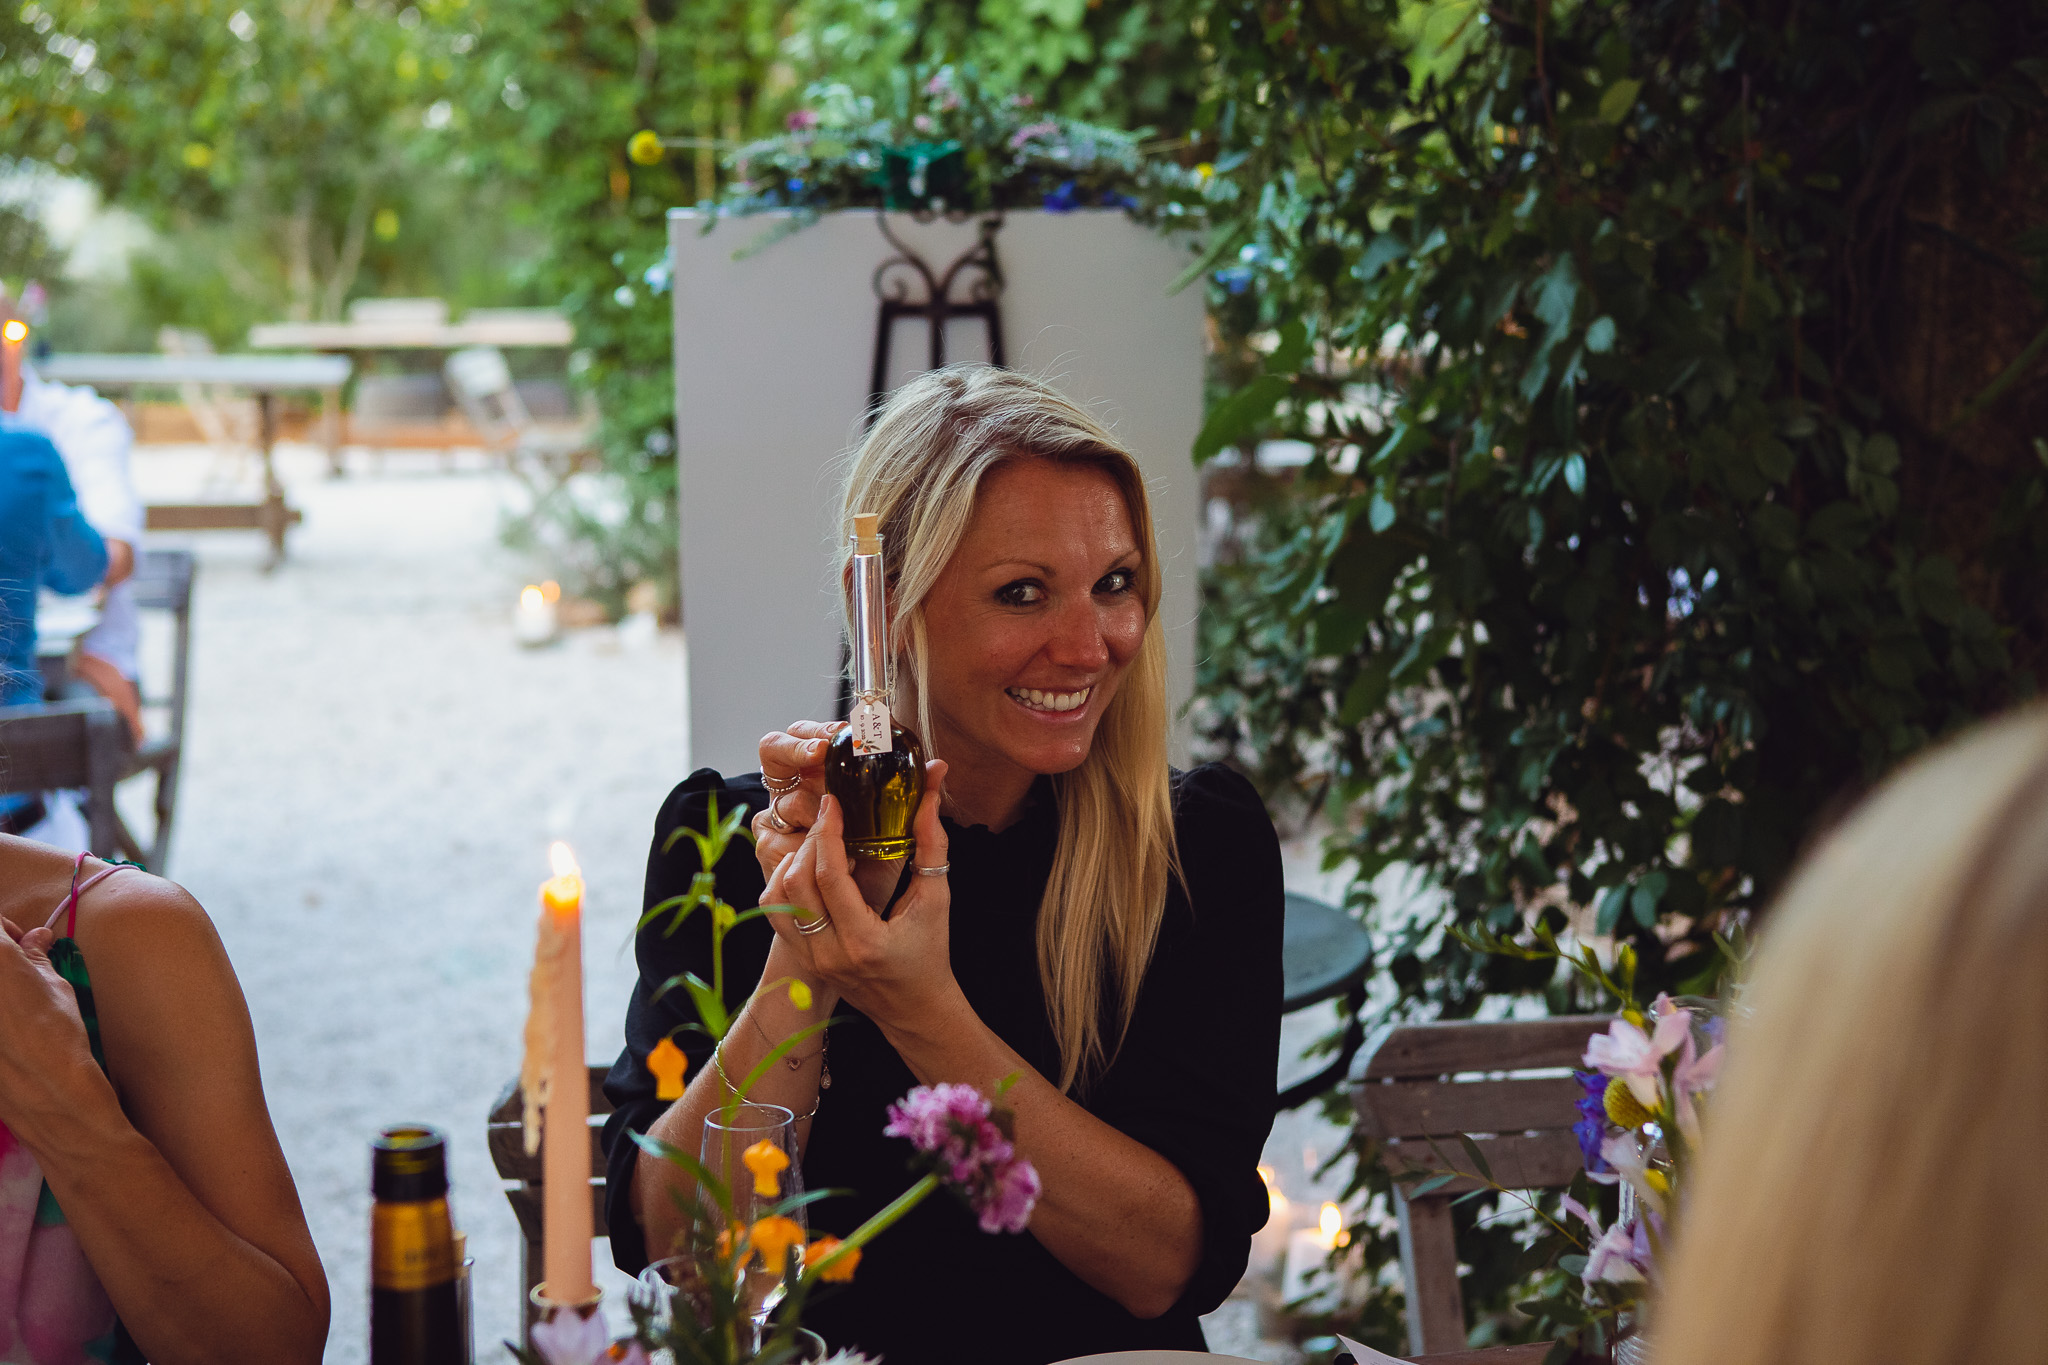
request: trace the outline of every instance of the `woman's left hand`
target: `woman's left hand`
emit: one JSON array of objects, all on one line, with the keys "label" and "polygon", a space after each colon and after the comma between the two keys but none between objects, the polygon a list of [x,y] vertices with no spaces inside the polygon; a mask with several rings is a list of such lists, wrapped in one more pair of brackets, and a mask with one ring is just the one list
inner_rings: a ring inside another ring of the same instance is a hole
[{"label": "woman's left hand", "polygon": [[[828,796],[801,847],[777,868],[762,897],[762,905],[788,904],[800,907],[808,924],[821,914],[829,921],[822,931],[803,933],[794,914],[770,915],[775,930],[804,963],[804,975],[828,986],[883,1027],[909,1028],[958,990],[950,968],[950,889],[947,877],[913,874],[887,921],[869,904],[847,863],[842,816],[837,801]],[[938,814],[946,764],[935,759],[928,763],[924,796],[914,820],[913,868],[938,867],[947,862],[948,841]]]},{"label": "woman's left hand", "polygon": [[76,1111],[82,1087],[107,1085],[94,1059],[73,988],[57,973],[47,954],[56,937],[46,926],[23,931],[10,921],[0,920],[7,934],[0,942],[0,1019],[6,1019],[7,1046],[0,1049],[0,1122],[34,1144],[37,1119]]}]

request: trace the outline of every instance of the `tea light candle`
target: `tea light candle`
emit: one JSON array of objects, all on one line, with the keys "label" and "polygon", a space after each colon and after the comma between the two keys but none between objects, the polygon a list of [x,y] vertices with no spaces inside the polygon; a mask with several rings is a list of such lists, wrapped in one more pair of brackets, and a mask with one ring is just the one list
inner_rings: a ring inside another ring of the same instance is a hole
[{"label": "tea light candle", "polygon": [[[1325,1264],[1331,1252],[1348,1241],[1348,1235],[1344,1232],[1342,1211],[1336,1203],[1324,1202],[1321,1207],[1317,1226],[1293,1231],[1288,1240],[1282,1278],[1282,1301],[1291,1302],[1311,1295],[1311,1275]],[[1329,1311],[1338,1306],[1340,1295],[1334,1277],[1326,1276],[1316,1287],[1306,1306],[1311,1311]]]},{"label": "tea light candle", "polygon": [[513,619],[514,635],[519,644],[530,648],[553,642],[558,632],[558,618],[556,605],[548,599],[541,586],[529,585],[522,589]]}]

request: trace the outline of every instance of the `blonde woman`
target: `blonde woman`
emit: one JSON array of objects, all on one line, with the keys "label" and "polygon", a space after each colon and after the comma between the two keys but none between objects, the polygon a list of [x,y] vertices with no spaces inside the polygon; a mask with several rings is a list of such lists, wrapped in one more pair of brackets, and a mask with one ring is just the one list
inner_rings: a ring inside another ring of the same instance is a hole
[{"label": "blonde woman", "polygon": [[1730,1068],[1717,1093],[1696,1186],[1651,1339],[1657,1365],[1937,1365],[2048,1360],[2048,1173],[2040,1154],[2048,1126],[2048,711],[2037,706],[1979,729],[1908,766],[1813,855],[1775,910],[1731,1044]]},{"label": "blonde woman", "polygon": [[[654,1100],[645,1051],[690,1019],[680,991],[654,1000],[659,985],[684,969],[708,977],[708,930],[643,931],[626,1051],[611,1076],[610,1215],[615,1257],[629,1270],[667,1249],[680,1225],[674,1169],[621,1140],[630,1126],[695,1152],[705,1114],[780,1040],[829,1013],[841,1016],[821,1045],[805,1042],[753,1094],[805,1116],[804,1186],[852,1191],[814,1207],[812,1231],[846,1232],[905,1187],[907,1145],[883,1135],[884,1107],[919,1082],[990,1085],[1013,1072],[1018,1144],[1044,1188],[1025,1235],[984,1234],[962,1205],[934,1198],[870,1247],[851,1286],[813,1302],[809,1323],[835,1347],[857,1347],[897,1365],[1054,1361],[1118,1348],[1203,1348],[1198,1320],[1235,1286],[1269,1203],[1255,1167],[1271,1122],[1278,1040],[1282,890],[1276,834],[1249,784],[1220,766],[1170,772],[1159,567],[1143,480],[1131,455],[1083,411],[1037,380],[981,366],[941,369],[903,386],[851,461],[844,510],[879,513],[888,565],[896,714],[918,731],[932,757],[910,862],[849,864],[820,764],[832,724],[800,722],[761,741],[762,775],[693,774],[663,807],[647,881],[648,904],[682,891],[698,868],[690,840],[659,850],[678,823],[701,824],[708,799],[750,807],[756,839],[716,869],[721,892],[736,905],[793,903],[830,919],[829,929],[803,935],[788,915],[743,924],[726,942],[735,1006],[753,985],[794,977],[811,985],[813,1009],[799,1012],[783,990],[756,993],[713,1064],[701,1035],[673,1034],[692,1057],[690,1088],[674,1105]],[[775,667],[772,645],[736,667]]]}]

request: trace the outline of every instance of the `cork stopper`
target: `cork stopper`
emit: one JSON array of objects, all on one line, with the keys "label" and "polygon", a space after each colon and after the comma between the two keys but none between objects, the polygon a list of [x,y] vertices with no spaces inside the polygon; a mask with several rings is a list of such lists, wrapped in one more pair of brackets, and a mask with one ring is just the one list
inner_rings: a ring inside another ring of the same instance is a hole
[{"label": "cork stopper", "polygon": [[878,515],[871,513],[856,513],[853,517],[856,555],[872,555],[881,553]]}]

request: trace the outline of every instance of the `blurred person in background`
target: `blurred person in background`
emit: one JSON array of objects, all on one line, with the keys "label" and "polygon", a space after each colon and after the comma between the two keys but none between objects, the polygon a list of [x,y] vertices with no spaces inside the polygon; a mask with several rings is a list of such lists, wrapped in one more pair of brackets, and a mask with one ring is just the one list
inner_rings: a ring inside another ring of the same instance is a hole
[{"label": "blurred person in background", "polygon": [[[99,621],[79,642],[71,667],[75,677],[111,703],[124,720],[132,743],[141,744],[143,734],[137,678],[140,620],[131,582],[144,524],[144,510],[131,476],[132,429],[118,407],[87,387],[75,387],[40,379],[28,357],[38,344],[33,329],[23,339],[0,338],[0,431],[28,431],[48,438],[61,456],[82,515],[105,542],[108,567],[100,584]],[[52,793],[46,798],[46,822],[26,832],[30,838],[79,852],[87,847],[88,830],[77,793]],[[29,308],[0,291],[0,324],[33,322]]]},{"label": "blurred person in background", "polygon": [[1671,1266],[1647,1336],[1658,1365],[1826,1365],[1852,1361],[1907,1365],[2048,1360],[2048,1172],[2038,1151],[2048,1124],[2048,707],[2034,705],[1913,761],[1810,855],[1776,906],[1731,1027],[1729,1066],[1718,1088]]},{"label": "blurred person in background", "polygon": [[[42,700],[42,678],[35,656],[37,595],[44,585],[63,593],[85,592],[102,579],[109,563],[104,541],[82,515],[60,456],[49,439],[24,431],[0,429],[0,706],[32,704]],[[47,824],[48,799],[20,794],[0,794],[0,833],[18,834]]]}]

